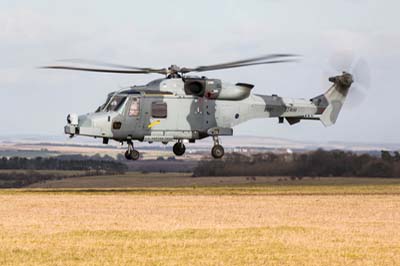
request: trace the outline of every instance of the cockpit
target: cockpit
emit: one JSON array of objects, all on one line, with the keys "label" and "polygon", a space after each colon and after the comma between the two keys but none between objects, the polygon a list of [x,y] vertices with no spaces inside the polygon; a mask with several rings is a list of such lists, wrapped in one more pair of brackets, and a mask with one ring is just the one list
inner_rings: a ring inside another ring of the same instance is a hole
[{"label": "cockpit", "polygon": [[106,105],[104,109],[104,111],[108,112],[111,111],[118,111],[124,103],[127,97],[126,96],[122,96],[119,95],[112,97]]},{"label": "cockpit", "polygon": [[103,105],[99,106],[95,112],[98,113],[98,112],[102,112],[119,111],[120,109],[126,101],[127,97],[126,95],[118,95],[112,94],[108,96],[107,99]]},{"label": "cockpit", "polygon": [[123,90],[115,92],[110,93],[107,98],[104,104],[103,104],[96,109],[95,113],[104,112],[120,111],[121,109],[128,100],[128,98],[132,95],[141,95],[140,91],[131,89],[129,90]]}]

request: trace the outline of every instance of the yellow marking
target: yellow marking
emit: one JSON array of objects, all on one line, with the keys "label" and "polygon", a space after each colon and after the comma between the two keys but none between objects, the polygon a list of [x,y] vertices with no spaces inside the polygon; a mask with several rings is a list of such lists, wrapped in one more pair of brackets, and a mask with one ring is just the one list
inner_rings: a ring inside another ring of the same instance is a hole
[{"label": "yellow marking", "polygon": [[154,121],[148,125],[148,128],[151,128],[156,125],[160,124],[160,120],[155,120],[157,121]]}]

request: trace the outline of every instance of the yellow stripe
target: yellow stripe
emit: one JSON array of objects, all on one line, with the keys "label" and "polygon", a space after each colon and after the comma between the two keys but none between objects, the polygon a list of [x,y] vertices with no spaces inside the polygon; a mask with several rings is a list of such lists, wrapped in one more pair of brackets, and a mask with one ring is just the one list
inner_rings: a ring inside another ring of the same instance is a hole
[{"label": "yellow stripe", "polygon": [[160,120],[157,120],[153,122],[148,125],[148,128],[151,128],[156,125],[160,124]]}]

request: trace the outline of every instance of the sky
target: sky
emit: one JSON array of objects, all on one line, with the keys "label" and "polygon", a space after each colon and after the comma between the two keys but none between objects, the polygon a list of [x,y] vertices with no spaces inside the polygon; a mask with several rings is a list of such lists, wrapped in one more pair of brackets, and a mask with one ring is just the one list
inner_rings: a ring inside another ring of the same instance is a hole
[{"label": "sky", "polygon": [[311,98],[327,90],[329,86],[328,77],[339,73],[331,63],[333,57],[350,50],[356,60],[365,60],[369,65],[371,82],[369,88],[362,87],[367,96],[363,102],[355,108],[351,106],[350,99],[340,114],[338,121],[333,127],[326,128],[317,121],[305,121],[293,126],[278,123],[277,119],[260,119],[249,121],[234,128],[235,135],[276,137],[307,141],[335,141],[400,143],[400,115],[399,108],[400,90],[398,84],[400,56],[400,2],[393,0],[346,0],[324,1],[317,0],[293,1],[287,0],[209,1],[91,1],[63,1],[37,0],[33,1],[1,0],[0,8],[0,135],[62,135],[68,112],[82,114],[93,111],[105,100],[107,94],[124,86],[145,84],[160,76],[156,75],[128,75],[46,70],[36,68],[66,58],[83,58],[146,67],[166,67],[172,64],[191,67],[228,61],[271,53],[294,53],[303,56],[299,63],[268,65],[209,72],[203,73],[210,78],[218,78],[231,83],[242,82],[255,84],[254,93],[265,94],[276,94],[286,97]]}]

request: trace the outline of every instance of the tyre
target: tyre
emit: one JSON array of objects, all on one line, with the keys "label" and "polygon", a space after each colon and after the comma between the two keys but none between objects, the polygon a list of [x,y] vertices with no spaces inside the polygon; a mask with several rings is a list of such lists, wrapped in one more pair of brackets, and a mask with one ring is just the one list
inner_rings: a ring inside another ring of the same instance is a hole
[{"label": "tyre", "polygon": [[127,160],[131,160],[130,152],[128,151],[125,152],[125,157]]},{"label": "tyre", "polygon": [[131,156],[130,154],[132,160],[138,160],[140,156],[140,153],[136,150],[132,150],[131,152]]},{"label": "tyre", "polygon": [[216,145],[212,148],[211,152],[212,156],[216,159],[219,159],[223,157],[224,155],[224,148],[220,145]]},{"label": "tyre", "polygon": [[177,142],[179,143],[175,143],[173,147],[173,151],[176,156],[182,156],[185,152],[186,149],[184,144]]},{"label": "tyre", "polygon": [[138,160],[140,156],[140,153],[136,150],[132,150],[130,151],[126,151],[125,154],[125,158],[128,160]]}]

